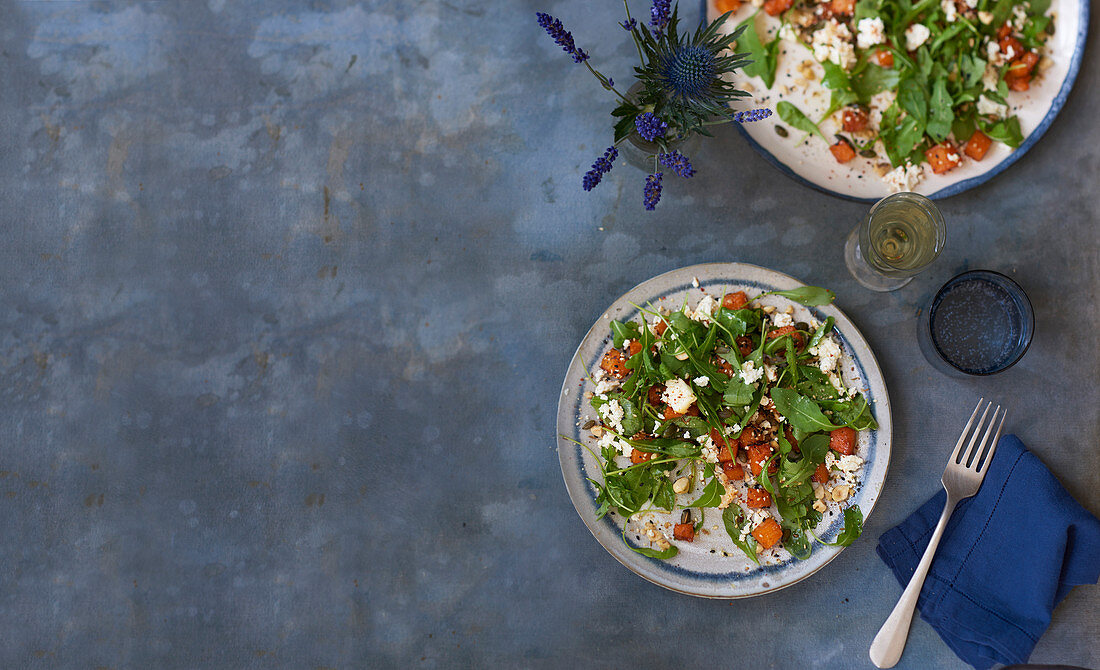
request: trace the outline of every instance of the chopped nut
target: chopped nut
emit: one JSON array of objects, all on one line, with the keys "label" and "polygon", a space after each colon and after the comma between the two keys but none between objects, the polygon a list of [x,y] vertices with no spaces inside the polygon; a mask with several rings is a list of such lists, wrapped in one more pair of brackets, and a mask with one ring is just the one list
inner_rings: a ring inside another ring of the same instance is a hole
[{"label": "chopped nut", "polygon": [[673,486],[674,493],[680,494],[687,491],[689,486],[689,479],[686,477],[681,477],[676,480]]},{"label": "chopped nut", "polygon": [[991,24],[994,18],[992,13],[985,11],[979,11],[978,16],[979,20],[982,24],[987,25]]},{"label": "chopped nut", "polygon": [[786,309],[785,308],[785,313],[789,315],[794,313],[794,309],[792,305],[788,305]]},{"label": "chopped nut", "polygon": [[603,432],[603,428],[599,425],[595,425],[590,428],[590,431],[593,437],[601,437]]},{"label": "chopped nut", "polygon": [[686,360],[689,358],[689,354],[686,352],[681,352],[675,356],[676,359],[681,361]]},{"label": "chopped nut", "polygon": [[1038,69],[1041,71],[1045,71],[1054,65],[1054,61],[1048,57],[1044,56],[1040,59],[1038,65]]},{"label": "chopped nut", "polygon": [[814,495],[815,499],[820,500],[824,498],[826,492],[824,487],[819,485],[814,485]]},{"label": "chopped nut", "polygon": [[745,82],[741,84],[742,91],[743,90],[746,92],[750,92],[750,93],[755,91],[755,87],[749,82]]},{"label": "chopped nut", "polygon": [[583,395],[585,399],[591,399],[593,396],[593,392],[591,391],[585,391]]},{"label": "chopped nut", "polygon": [[818,511],[820,513],[824,513],[827,508],[825,503],[821,500],[815,500],[812,506],[814,510]]},{"label": "chopped nut", "polygon": [[833,501],[838,502],[846,500],[850,494],[850,487],[847,485],[839,485],[832,490],[831,495]]},{"label": "chopped nut", "polygon": [[755,546],[755,550],[757,554],[761,554],[765,551],[762,545],[758,544]]},{"label": "chopped nut", "polygon": [[770,305],[766,305],[761,308],[765,313],[770,314],[774,312],[775,312],[776,308],[774,306]]}]

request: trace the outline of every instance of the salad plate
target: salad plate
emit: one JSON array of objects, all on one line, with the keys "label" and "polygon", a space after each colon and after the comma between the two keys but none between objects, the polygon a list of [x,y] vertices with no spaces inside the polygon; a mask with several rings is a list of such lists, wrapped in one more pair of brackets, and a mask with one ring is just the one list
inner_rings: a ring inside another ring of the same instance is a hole
[{"label": "salad plate", "polygon": [[[1047,13],[1055,30],[1046,40],[1042,76],[1034,80],[1026,91],[1009,93],[1005,98],[1010,114],[1018,117],[1022,142],[1014,149],[995,141],[980,161],[963,158],[962,164],[942,174],[934,174],[927,168],[918,184],[906,187],[892,186],[884,179],[881,161],[857,159],[841,164],[833,156],[826,142],[788,125],[776,116],[762,123],[738,125],[738,130],[760,154],[787,176],[818,190],[852,200],[874,202],[897,190],[910,190],[934,199],[946,198],[982,184],[1007,169],[1039,141],[1064,105],[1073,86],[1084,55],[1088,26],[1089,0],[1052,0]],[[811,118],[818,119],[830,106],[830,92],[822,84],[822,71],[809,48],[788,39],[781,41],[773,86],[768,88],[759,76],[750,77],[739,71],[735,77],[752,95],[753,105],[775,109],[783,100],[792,104]],[[725,28],[728,32],[758,12],[757,30],[771,40],[779,33],[780,22],[746,0],[727,21]],[[705,14],[709,22],[721,15],[715,0],[703,0]],[[840,130],[830,122],[821,124],[826,137]],[[806,62],[812,62],[816,71],[812,81],[807,80]]]},{"label": "salad plate", "polygon": [[[701,510],[700,533],[688,542],[677,542],[675,556],[662,560],[646,549],[645,536],[636,534],[640,522],[612,513],[601,516],[597,502],[602,469],[591,427],[599,417],[590,402],[601,375],[601,359],[614,348],[610,322],[638,320],[643,311],[664,308],[674,311],[710,297],[717,298],[742,290],[751,299],[772,291],[790,291],[805,286],[796,279],[773,270],[742,263],[712,263],[681,268],[644,281],[611,304],[583,338],[569,366],[559,398],[557,421],[557,450],[564,481],[574,507],[596,540],[616,559],[639,576],[668,589],[693,596],[730,599],[762,595],[792,585],[816,573],[844,549],[826,542],[844,530],[846,519],[830,511],[815,528],[816,537],[809,543],[809,554],[800,561],[781,547],[758,553],[758,562],[736,548],[733,538],[723,530],[722,512],[714,509]],[[836,370],[846,387],[863,394],[878,426],[858,432],[857,452],[865,464],[858,483],[846,504],[869,516],[881,492],[889,466],[892,429],[890,403],[883,377],[872,351],[854,324],[833,304],[804,307],[778,294],[755,299],[755,305],[787,309],[794,320],[821,323],[832,319],[834,337],[842,352]]]}]

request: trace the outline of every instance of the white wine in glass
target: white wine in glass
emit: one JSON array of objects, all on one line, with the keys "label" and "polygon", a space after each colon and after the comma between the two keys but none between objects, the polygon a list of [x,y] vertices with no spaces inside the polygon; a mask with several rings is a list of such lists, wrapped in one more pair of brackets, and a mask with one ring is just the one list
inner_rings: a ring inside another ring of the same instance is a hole
[{"label": "white wine in glass", "polygon": [[945,241],[946,230],[942,216],[933,202],[917,193],[903,192],[888,196],[874,205],[865,218],[849,235],[845,249],[845,261],[850,272],[861,285],[876,291],[891,291],[906,285],[911,278],[929,265],[939,254]]}]

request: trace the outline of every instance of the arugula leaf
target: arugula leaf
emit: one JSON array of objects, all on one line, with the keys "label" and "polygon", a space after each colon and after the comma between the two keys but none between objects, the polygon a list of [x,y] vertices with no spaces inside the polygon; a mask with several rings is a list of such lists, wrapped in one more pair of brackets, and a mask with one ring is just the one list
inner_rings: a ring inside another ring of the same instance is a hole
[{"label": "arugula leaf", "polygon": [[735,374],[729,381],[723,399],[726,404],[736,407],[740,407],[751,403],[753,399],[756,389],[751,385],[744,383],[739,374]]},{"label": "arugula leaf", "polygon": [[831,290],[819,287],[807,286],[803,286],[795,289],[780,291],[772,291],[761,294],[761,297],[767,295],[778,295],[807,306],[817,306],[829,304],[835,299],[835,293]]},{"label": "arugula leaf", "polygon": [[901,73],[899,69],[882,67],[876,64],[870,64],[861,71],[851,77],[851,87],[860,102],[866,104],[876,94],[886,90],[892,90],[897,86]]},{"label": "arugula leaf", "polygon": [[817,464],[824,463],[825,457],[829,449],[830,439],[829,435],[821,433],[816,433],[803,439],[800,443],[800,449],[805,459],[815,464],[815,469]]},{"label": "arugula leaf", "polygon": [[769,89],[774,84],[777,66],[779,39],[774,39],[765,45],[756,28],[756,19],[758,14],[753,14],[737,26],[744,31],[738,39],[738,50],[746,52],[752,61],[741,68],[747,76],[760,76]]},{"label": "arugula leaf", "polygon": [[858,96],[852,89],[851,83],[848,73],[840,66],[830,61],[823,62],[824,74],[822,82],[826,87],[832,90],[830,109],[835,110],[855,102]]},{"label": "arugula leaf", "polygon": [[626,545],[635,552],[651,558],[666,560],[675,557],[678,553],[678,549],[675,545],[671,545],[668,549],[660,550],[644,547],[636,547],[627,542]]},{"label": "arugula leaf", "polygon": [[619,403],[625,413],[621,422],[622,432],[627,435],[634,435],[643,430],[642,417],[633,401],[625,397],[619,398]]},{"label": "arugula leaf", "polygon": [[793,524],[789,526],[789,537],[784,541],[783,546],[796,558],[800,560],[804,560],[810,557],[812,547],[804,529],[799,525]]},{"label": "arugula leaf", "polygon": [[978,123],[985,134],[989,136],[993,140],[1001,142],[1013,148],[1018,147],[1023,141],[1023,136],[1017,116],[1013,116],[1006,119],[991,123],[983,120]]},{"label": "arugula leaf", "polygon": [[829,316],[824,323],[819,326],[809,341],[806,347],[807,350],[817,345],[826,334],[831,330],[835,323],[835,319],[833,316]]},{"label": "arugula leaf", "polygon": [[868,429],[877,429],[878,425],[870,411],[866,398],[861,394],[857,394],[852,400],[844,401],[832,401],[824,400],[820,402],[820,406],[833,412],[832,418],[834,422],[850,427],[857,431]]},{"label": "arugula leaf", "polygon": [[835,546],[846,547],[850,545],[862,534],[863,526],[863,515],[861,510],[857,505],[844,510],[844,528],[837,538],[834,542],[821,542],[827,546]]},{"label": "arugula leaf", "polygon": [[723,524],[727,533],[736,546],[738,546],[745,554],[749,558],[758,565],[760,564],[755,551],[756,543],[755,539],[750,534],[746,534],[744,541],[740,540],[740,534],[743,527],[747,524],[748,520],[740,510],[734,506],[725,508],[722,515]]},{"label": "arugula leaf", "polygon": [[927,122],[928,110],[927,97],[923,88],[914,78],[906,78],[900,82],[898,87],[897,102],[902,109],[923,128]]},{"label": "arugula leaf", "polygon": [[635,440],[630,438],[622,437],[621,439],[636,449],[649,453],[659,453],[674,458],[686,458],[698,456],[701,452],[701,448],[697,445],[682,439],[672,438],[659,438],[643,440]]},{"label": "arugula leaf", "polygon": [[757,311],[748,309],[732,310],[721,309],[714,316],[715,321],[726,328],[734,337],[739,337],[752,332],[759,328],[763,319]]},{"label": "arugula leaf", "polygon": [[937,143],[943,142],[951,131],[951,125],[954,119],[953,105],[951,97],[947,90],[947,82],[945,78],[940,78],[935,82],[931,99],[930,114],[926,129],[927,134],[933,138]]},{"label": "arugula leaf", "polygon": [[693,508],[718,507],[721,503],[725,490],[718,478],[712,478],[705,487],[699,498],[696,501],[684,506]]},{"label": "arugula leaf", "polygon": [[770,391],[770,395],[781,415],[787,418],[791,425],[807,433],[823,430],[834,430],[839,427],[830,422],[824,415],[816,402],[799,394],[793,390],[773,387]]},{"label": "arugula leaf", "polygon": [[613,346],[620,349],[626,339],[640,339],[640,333],[638,324],[632,321],[629,321],[624,323],[613,319],[610,323],[610,328],[613,334]]},{"label": "arugula leaf", "polygon": [[776,111],[780,118],[789,125],[804,132],[811,133],[816,135],[828,143],[828,140],[815,123],[811,120],[800,110],[790,102],[783,100],[776,105]]},{"label": "arugula leaf", "polygon": [[815,366],[800,365],[798,369],[804,380],[795,387],[801,394],[819,402],[825,400],[836,400],[840,398],[839,393],[829,380],[828,376]]}]

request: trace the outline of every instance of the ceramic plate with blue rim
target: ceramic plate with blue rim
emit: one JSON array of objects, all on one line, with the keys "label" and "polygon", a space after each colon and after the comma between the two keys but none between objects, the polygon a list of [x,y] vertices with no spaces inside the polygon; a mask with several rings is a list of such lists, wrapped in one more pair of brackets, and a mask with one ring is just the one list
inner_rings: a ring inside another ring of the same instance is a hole
[{"label": "ceramic plate with blue rim", "polygon": [[[638,306],[664,306],[675,311],[686,301],[692,308],[706,294],[719,300],[724,293],[742,290],[752,297],[768,291],[787,290],[803,286],[797,279],[771,270],[743,263],[717,263],[692,266],[666,273],[642,283],[614,302],[601,316],[585,336],[572,359],[560,395],[557,420],[559,461],[568,493],[581,518],[601,545],[622,564],[648,581],[681,593],[708,598],[743,598],[769,593],[800,581],[818,571],[843,550],[814,541],[809,558],[800,561],[779,547],[763,553],[759,567],[740,551],[723,529],[720,511],[706,509],[703,529],[691,543],[674,541],[680,552],[670,560],[651,559],[632,550],[624,541],[623,519],[614,513],[597,520],[596,489],[590,480],[602,481],[596,457],[579,443],[594,449],[596,438],[582,426],[596,416],[584,394],[594,390],[591,381],[604,354],[612,347],[609,326],[610,320],[639,320]],[[796,320],[835,318],[835,336],[844,352],[838,367],[847,386],[864,392],[880,427],[860,432],[856,453],[866,461],[859,484],[846,504],[858,505],[865,518],[870,514],[882,490],[889,464],[892,428],[890,404],[882,373],[864,337],[835,305],[807,308],[777,296],[767,296],[757,302],[783,309],[794,304]],[[833,539],[843,529],[843,519],[835,503],[814,532],[823,539]],[[638,547],[650,547],[636,520],[627,522],[626,541]],[[674,521],[670,514],[658,511],[650,517],[671,538],[663,523]]]},{"label": "ceramic plate with blue rim", "polygon": [[[1003,171],[1020,158],[1040,139],[1062,108],[1074,83],[1084,56],[1088,24],[1089,0],[1052,0],[1050,11],[1056,31],[1046,43],[1048,57],[1053,63],[1026,92],[1009,94],[1008,104],[1019,119],[1026,140],[1015,150],[995,142],[981,163],[967,159],[961,166],[943,175],[934,175],[926,168],[924,180],[913,190],[934,199],[946,198],[982,184]],[[756,150],[783,173],[804,184],[827,193],[859,201],[874,202],[892,192],[875,169],[876,161],[859,158],[847,164],[837,164],[820,138],[801,143],[805,133],[792,129],[774,116],[766,120],[737,127]],[[786,41],[782,46],[774,88],[770,92],[759,77],[747,77],[739,72],[734,80],[751,84],[754,105],[772,108],[781,100],[789,100],[812,118],[819,118],[828,107],[829,95],[820,85],[821,66],[815,64],[818,82],[800,88],[794,83],[804,78],[795,70],[803,60],[814,61],[809,50]],[[727,24],[730,31],[758,9],[746,1]],[[762,14],[758,26],[774,35],[780,22]],[[713,0],[703,0],[708,22],[720,15]],[[789,132],[784,139],[776,131],[777,123]],[[781,95],[780,84],[789,88]],[[743,102],[738,109],[748,108]]]}]

